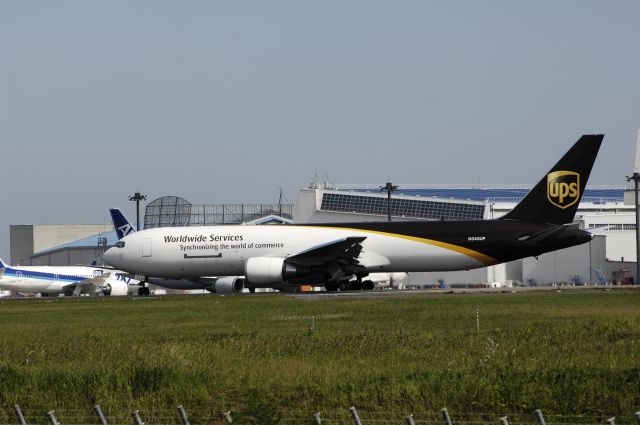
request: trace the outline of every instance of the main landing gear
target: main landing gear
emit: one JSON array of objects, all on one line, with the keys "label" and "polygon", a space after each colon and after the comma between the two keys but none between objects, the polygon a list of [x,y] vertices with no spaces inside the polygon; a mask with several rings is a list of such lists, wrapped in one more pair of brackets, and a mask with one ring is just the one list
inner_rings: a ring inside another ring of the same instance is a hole
[{"label": "main landing gear", "polygon": [[371,280],[364,280],[366,281],[358,280],[343,282],[335,282],[331,281],[325,283],[325,288],[327,292],[344,291],[367,290],[373,290],[375,285]]},{"label": "main landing gear", "polygon": [[339,286],[337,282],[327,282],[326,281],[325,286],[326,291],[330,292],[334,292],[338,290],[339,288]]},{"label": "main landing gear", "polygon": [[367,280],[363,281],[358,281],[350,282],[352,287],[351,289],[354,290],[373,290],[375,285],[374,284],[371,280]]}]

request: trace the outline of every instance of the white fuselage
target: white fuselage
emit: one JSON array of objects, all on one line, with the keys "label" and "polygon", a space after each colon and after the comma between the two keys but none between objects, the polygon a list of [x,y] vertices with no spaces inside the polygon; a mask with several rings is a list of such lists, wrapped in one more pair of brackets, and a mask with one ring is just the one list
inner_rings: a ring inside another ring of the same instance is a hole
[{"label": "white fuselage", "polygon": [[253,257],[267,257],[286,258],[321,245],[348,237],[366,237],[362,243],[362,252],[358,259],[367,272],[413,272],[417,271],[470,269],[484,266],[488,263],[458,247],[435,241],[367,230],[331,227],[273,225],[275,226],[216,226],[148,229],[122,238],[120,247],[110,248],[102,259],[113,266],[134,274],[171,278],[181,277],[194,278],[201,276],[232,276],[244,274],[246,261]]},{"label": "white fuselage", "polygon": [[59,294],[67,292],[65,288],[84,281],[102,276],[103,274],[111,272],[109,279],[112,283],[117,281],[127,285],[136,283],[138,282],[128,277],[122,271],[115,271],[98,267],[80,266],[9,266],[1,270],[0,281],[0,289],[9,290],[22,293],[34,293]]}]

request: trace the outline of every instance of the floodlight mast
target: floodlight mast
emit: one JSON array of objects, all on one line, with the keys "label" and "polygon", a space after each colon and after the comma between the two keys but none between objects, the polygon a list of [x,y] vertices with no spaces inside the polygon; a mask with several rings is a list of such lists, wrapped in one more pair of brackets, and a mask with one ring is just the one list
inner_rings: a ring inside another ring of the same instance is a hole
[{"label": "floodlight mast", "polygon": [[394,185],[390,182],[387,182],[385,186],[381,186],[380,189],[382,191],[386,191],[388,196],[387,197],[387,205],[388,221],[391,222],[391,196],[392,192],[398,189],[398,185]]},{"label": "floodlight mast", "polygon": [[640,128],[638,128],[637,138],[636,153],[634,172],[633,175],[625,177],[627,181],[634,181],[635,191],[634,189],[635,195],[634,197],[635,201],[635,209],[636,243],[636,275],[634,285],[640,283],[640,211],[638,207],[638,203],[640,179]]},{"label": "floodlight mast", "polygon": [[132,201],[136,202],[136,221],[137,231],[140,231],[140,220],[139,205],[140,201],[144,201],[147,199],[147,195],[143,195],[138,192],[137,191],[134,195],[129,197],[129,200]]}]

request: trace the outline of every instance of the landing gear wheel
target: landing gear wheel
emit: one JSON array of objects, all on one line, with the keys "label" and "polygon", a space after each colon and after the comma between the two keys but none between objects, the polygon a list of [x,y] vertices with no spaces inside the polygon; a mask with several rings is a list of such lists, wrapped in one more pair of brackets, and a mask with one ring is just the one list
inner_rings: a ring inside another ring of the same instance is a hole
[{"label": "landing gear wheel", "polygon": [[149,287],[141,287],[139,288],[138,289],[138,296],[148,296],[150,295],[150,291]]},{"label": "landing gear wheel", "polygon": [[334,292],[338,290],[338,286],[337,283],[333,282],[327,282],[326,281],[325,286],[326,291],[330,292]]},{"label": "landing gear wheel", "polygon": [[363,290],[373,290],[375,286],[375,285],[372,280],[368,280],[362,282],[361,286]]}]

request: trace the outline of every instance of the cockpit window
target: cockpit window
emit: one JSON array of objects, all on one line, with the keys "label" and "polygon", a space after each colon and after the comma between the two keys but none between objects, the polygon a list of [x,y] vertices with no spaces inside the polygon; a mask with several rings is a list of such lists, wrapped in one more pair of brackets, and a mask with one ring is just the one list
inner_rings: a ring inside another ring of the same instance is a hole
[{"label": "cockpit window", "polygon": [[123,248],[125,246],[125,242],[123,241],[119,241],[114,245],[118,248]]}]

